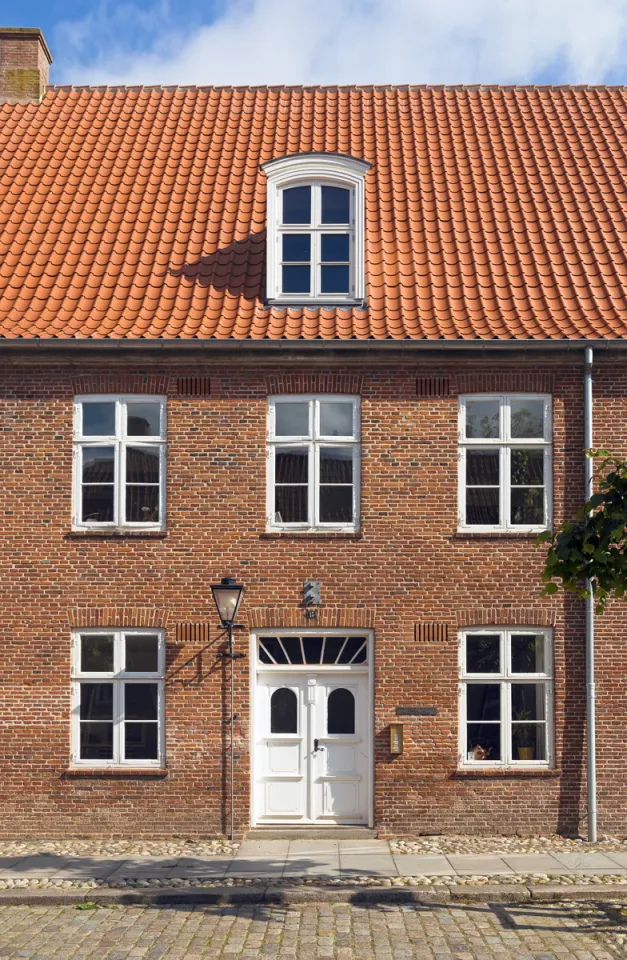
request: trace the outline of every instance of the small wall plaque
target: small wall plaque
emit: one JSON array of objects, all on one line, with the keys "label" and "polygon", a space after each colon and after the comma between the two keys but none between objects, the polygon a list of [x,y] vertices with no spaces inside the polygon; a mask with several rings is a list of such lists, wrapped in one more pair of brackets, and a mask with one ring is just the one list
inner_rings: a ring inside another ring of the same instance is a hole
[{"label": "small wall plaque", "polygon": [[399,755],[403,754],[404,745],[403,742],[403,723],[392,723],[390,726],[390,753],[393,755]]},{"label": "small wall plaque", "polygon": [[409,706],[407,707],[396,707],[396,716],[437,716],[437,707],[431,706]]}]

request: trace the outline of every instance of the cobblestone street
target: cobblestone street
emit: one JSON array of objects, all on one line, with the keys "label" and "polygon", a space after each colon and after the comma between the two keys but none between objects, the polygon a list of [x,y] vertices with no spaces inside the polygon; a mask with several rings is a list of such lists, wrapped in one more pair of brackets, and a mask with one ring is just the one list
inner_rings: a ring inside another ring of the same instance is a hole
[{"label": "cobblestone street", "polygon": [[122,960],[129,958],[188,960],[203,958],[283,957],[392,958],[437,958],[454,957],[458,960],[508,960],[560,960],[572,957],[581,960],[626,957],[627,911],[617,903],[600,905],[564,903],[540,905],[407,906],[339,905],[203,907],[103,907],[91,910],[62,907],[8,906],[0,908],[0,957],[39,960]]}]

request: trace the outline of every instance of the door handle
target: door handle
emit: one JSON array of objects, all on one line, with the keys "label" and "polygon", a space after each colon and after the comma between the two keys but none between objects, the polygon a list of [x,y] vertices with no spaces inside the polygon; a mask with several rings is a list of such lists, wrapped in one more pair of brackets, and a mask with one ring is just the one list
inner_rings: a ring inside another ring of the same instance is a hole
[{"label": "door handle", "polygon": [[314,753],[318,751],[319,750],[323,750],[324,748],[325,747],[319,745],[319,739],[315,737],[314,742]]}]

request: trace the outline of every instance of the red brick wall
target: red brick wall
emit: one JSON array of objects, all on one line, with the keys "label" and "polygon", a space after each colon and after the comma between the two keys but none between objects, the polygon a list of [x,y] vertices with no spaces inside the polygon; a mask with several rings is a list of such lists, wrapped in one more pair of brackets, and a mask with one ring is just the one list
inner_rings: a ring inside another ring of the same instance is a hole
[{"label": "red brick wall", "polygon": [[[2,575],[0,615],[0,833],[6,835],[214,835],[228,828],[225,808],[228,669],[216,655],[223,645],[208,585],[223,574],[234,574],[247,585],[244,605],[253,626],[263,622],[304,623],[299,607],[304,579],[322,581],[322,622],[373,625],[375,632],[376,747],[375,822],[389,833],[577,832],[585,825],[585,714],[583,604],[575,599],[539,598],[542,552],[527,536],[457,535],[457,383],[467,390],[551,388],[554,396],[554,507],[557,520],[573,510],[583,494],[582,366],[573,360],[560,367],[502,365],[495,381],[488,363],[405,368],[373,364],[318,380],[317,389],[360,389],[362,400],[362,527],[360,536],[264,536],[266,484],[265,428],[267,390],[280,388],[284,370],[256,365],[197,369],[152,367],[92,371],[112,387],[149,389],[156,381],[169,390],[167,535],[122,537],[71,534],[72,429],[73,371],[64,365],[7,369],[0,382]],[[555,623],[556,733],[557,770],[547,774],[457,775],[457,626],[507,617],[510,622]],[[70,623],[120,621],[165,624],[168,655],[166,694],[167,777],[69,775]],[[627,732],[627,656],[625,607],[617,604],[598,622],[599,816],[601,830],[627,833],[623,745]],[[596,445],[627,445],[627,373],[608,365],[595,383]],[[236,664],[237,822],[241,831],[249,824],[248,660]],[[388,752],[388,727],[399,705],[437,706],[437,717],[405,718],[405,754],[394,759]],[[211,375],[211,396],[177,396],[176,376],[200,373]],[[417,399],[416,378],[427,375],[449,377],[451,395]],[[449,624],[449,639],[417,640],[415,623],[427,621]],[[182,622],[210,623],[209,636],[190,641],[175,625]],[[289,389],[308,384],[291,365]],[[246,632],[237,634],[238,649],[249,650]]]}]

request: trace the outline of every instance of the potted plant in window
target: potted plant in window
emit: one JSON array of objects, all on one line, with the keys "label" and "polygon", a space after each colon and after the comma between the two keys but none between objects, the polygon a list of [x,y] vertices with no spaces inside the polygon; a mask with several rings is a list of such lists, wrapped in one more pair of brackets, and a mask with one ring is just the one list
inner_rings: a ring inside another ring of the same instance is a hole
[{"label": "potted plant in window", "polygon": [[513,719],[518,724],[514,731],[513,740],[517,747],[518,759],[522,761],[530,761],[534,760],[535,754],[535,740],[533,726],[529,721],[532,719],[530,711],[522,709],[514,712]]}]

